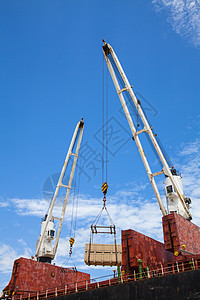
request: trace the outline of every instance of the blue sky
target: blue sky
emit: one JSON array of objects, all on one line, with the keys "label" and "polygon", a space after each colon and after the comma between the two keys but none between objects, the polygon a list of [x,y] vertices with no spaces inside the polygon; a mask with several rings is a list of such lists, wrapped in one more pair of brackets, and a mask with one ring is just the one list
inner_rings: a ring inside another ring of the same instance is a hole
[{"label": "blue sky", "polygon": [[[85,128],[82,146],[93,151],[88,162],[83,161],[85,173],[81,175],[76,245],[74,249],[74,259],[79,269],[90,273],[94,276],[101,274],[102,270],[84,267],[83,259],[84,243],[89,241],[89,226],[101,207],[101,163],[95,158],[101,154],[101,144],[98,140],[98,134],[102,126],[103,62],[102,47],[102,38],[112,45],[136,93],[142,101],[153,126],[174,164],[182,173],[186,194],[192,198],[194,221],[200,226],[199,186],[200,180],[199,172],[200,126],[199,100],[200,96],[200,1],[178,0],[144,1],[93,1],[43,0],[25,1],[1,0],[0,5],[0,94],[1,114],[0,123],[1,132],[0,213],[1,219],[0,238],[0,290],[9,280],[13,262],[17,257],[34,255],[36,242],[40,232],[40,219],[47,210],[48,202],[44,193],[44,184],[48,178],[60,172],[76,123],[84,116]],[[108,181],[109,186],[108,201],[111,215],[119,230],[131,228],[162,240],[161,215],[136,147],[132,141],[128,124],[121,111],[120,103],[111,80],[108,75],[109,120],[115,128],[121,128],[121,143],[119,148],[110,142],[109,146]],[[68,251],[70,208],[69,204],[56,262],[61,264],[65,261]],[[151,163],[157,167],[148,147]],[[105,79],[107,73],[104,63]],[[105,272],[113,272],[107,268]]]}]

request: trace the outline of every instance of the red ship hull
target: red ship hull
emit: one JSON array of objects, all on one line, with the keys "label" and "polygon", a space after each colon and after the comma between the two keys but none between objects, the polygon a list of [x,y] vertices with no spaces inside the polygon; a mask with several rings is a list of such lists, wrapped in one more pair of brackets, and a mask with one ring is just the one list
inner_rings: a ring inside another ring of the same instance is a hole
[{"label": "red ship hull", "polygon": [[[151,269],[159,268],[161,266],[166,265],[174,267],[174,263],[181,262],[183,266],[191,262],[196,263],[200,260],[200,228],[176,213],[173,213],[163,217],[164,244],[131,229],[122,231],[122,268],[125,272],[125,275],[132,274],[136,270],[137,272],[139,265],[137,259],[142,259],[142,268],[145,269],[147,267]],[[90,282],[90,275],[82,272],[78,272],[74,270],[36,261],[30,259],[20,258],[14,262],[13,270],[11,279],[4,291],[7,295],[23,295],[23,297],[28,296],[29,293],[43,291],[55,288],[64,288],[67,284],[69,288],[74,288],[74,284],[78,282],[85,285]]]},{"label": "red ship hull", "polygon": [[28,296],[29,293],[34,292],[43,291],[54,288],[59,287],[63,288],[65,285],[70,284],[72,285],[77,282],[90,282],[90,275],[86,273],[76,271],[76,270],[61,267],[53,265],[24,258],[21,257],[14,262],[13,270],[11,279],[8,285],[4,288],[4,292],[8,295],[23,295],[23,297]]}]

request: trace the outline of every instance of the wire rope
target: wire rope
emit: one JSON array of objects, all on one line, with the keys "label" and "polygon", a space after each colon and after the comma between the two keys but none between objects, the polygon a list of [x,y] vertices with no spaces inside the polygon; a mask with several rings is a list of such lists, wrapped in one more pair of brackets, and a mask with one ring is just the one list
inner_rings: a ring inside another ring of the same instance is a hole
[{"label": "wire rope", "polygon": [[[80,176],[82,168],[82,149],[80,146],[80,153],[78,158],[80,162],[80,164],[79,166],[77,162],[77,166],[75,170],[74,183],[72,206],[71,224],[70,229],[70,238],[73,234],[74,239],[76,235],[77,222],[78,206],[79,202],[79,198],[80,182]],[[79,173],[78,171],[79,168]]]},{"label": "wire rope", "polygon": [[106,78],[107,76],[106,89],[106,162],[105,160],[106,168],[106,182],[108,182],[108,67],[107,70],[107,74]]},{"label": "wire rope", "polygon": [[81,173],[83,160],[82,159],[82,149],[80,149],[80,165],[78,177],[78,181],[77,194],[76,209],[75,221],[74,230],[74,237],[75,239],[77,224],[77,217],[78,211],[79,199],[80,183]]},{"label": "wire rope", "polygon": [[70,233],[70,238],[72,235],[73,228],[74,212],[75,202],[76,192],[76,188],[77,172],[77,167],[75,171],[74,182],[74,186],[72,200],[72,211],[71,218]]},{"label": "wire rope", "polygon": [[102,182],[104,182],[104,171],[105,173],[104,166],[105,162],[104,161],[104,142],[105,138],[104,121],[104,117],[105,103],[104,105],[105,99],[104,101],[105,94],[104,83],[105,85],[104,80],[105,82],[104,75],[104,55],[103,58],[103,84],[102,89],[103,94],[102,101]]},{"label": "wire rope", "polygon": [[108,132],[108,102],[109,104],[108,98],[109,100],[108,93],[108,68],[105,76],[104,61],[104,55],[103,57],[103,69],[102,67],[103,73],[103,85],[102,89],[103,89],[102,95],[103,93],[102,100],[102,182],[106,181],[107,183],[108,177]]}]

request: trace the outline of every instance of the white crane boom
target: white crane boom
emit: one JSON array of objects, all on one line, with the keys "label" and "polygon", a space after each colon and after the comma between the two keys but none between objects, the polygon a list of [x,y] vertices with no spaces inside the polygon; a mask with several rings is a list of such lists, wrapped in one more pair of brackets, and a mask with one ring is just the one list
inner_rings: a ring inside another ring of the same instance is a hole
[{"label": "white crane boom", "polygon": [[[149,124],[142,109],[140,105],[140,101],[136,97],[128,80],[116,55],[112,47],[107,43],[103,40],[104,44],[102,48],[103,48],[103,53],[109,70],[116,89],[128,122],[135,141],[138,148],[147,173],[163,215],[166,215],[167,213],[162,200],[156,184],[154,177],[158,175],[163,174],[168,178],[169,178],[178,199],[180,199],[182,214],[185,218],[190,220],[192,218],[189,209],[189,204],[187,205],[188,201],[184,194],[178,182],[175,177],[172,173],[166,160],[154,135],[152,129]],[[141,142],[138,135],[144,132],[148,133],[152,143],[159,157],[163,167],[161,171],[154,173],[152,173],[148,162],[143,149]],[[139,131],[136,131],[135,127],[128,108],[123,94],[126,90],[128,92],[144,125],[143,129]],[[121,88],[117,78],[116,73],[113,67],[113,63],[120,74],[122,81],[123,79],[124,86],[125,87]],[[110,61],[112,57],[112,62]]]},{"label": "white crane boom", "polygon": [[[68,151],[61,173],[55,190],[53,198],[49,207],[48,213],[45,217],[44,221],[42,222],[41,233],[37,242],[36,248],[36,252],[35,257],[40,261],[46,262],[50,262],[55,257],[58,245],[60,235],[67,204],[69,196],[73,178],[77,160],[81,142],[84,128],[84,124],[83,120],[79,121],[75,129]],[[60,217],[56,217],[52,215],[53,209],[55,205],[57,198],[59,190],[62,186],[67,189],[62,208],[61,215]],[[70,175],[69,180],[67,185],[63,184],[63,178],[71,156],[73,157],[73,161]],[[53,223],[54,219],[59,220],[59,224],[57,233],[56,238],[53,249],[52,248],[52,241],[55,237],[55,231]],[[77,143],[75,153],[73,153],[73,149],[77,140]]]}]

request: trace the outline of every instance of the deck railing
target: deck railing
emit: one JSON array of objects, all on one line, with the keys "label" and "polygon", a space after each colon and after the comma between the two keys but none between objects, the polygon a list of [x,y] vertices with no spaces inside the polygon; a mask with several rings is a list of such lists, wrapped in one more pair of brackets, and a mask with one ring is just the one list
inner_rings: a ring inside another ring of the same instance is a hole
[{"label": "deck railing", "polygon": [[156,277],[162,277],[167,275],[189,271],[195,270],[200,268],[200,260],[193,260],[182,263],[177,261],[167,266],[160,265],[160,267],[153,269],[148,268],[144,269],[140,272],[133,271],[133,274],[129,275],[123,275],[122,273],[120,277],[113,277],[113,274],[108,275],[91,279],[88,281],[86,280],[73,283],[68,283],[68,284],[48,289],[49,290],[31,291],[22,291],[18,290],[16,295],[12,295],[11,300],[40,300],[58,296],[90,290],[118,284],[123,283],[140,280],[149,279]]}]

